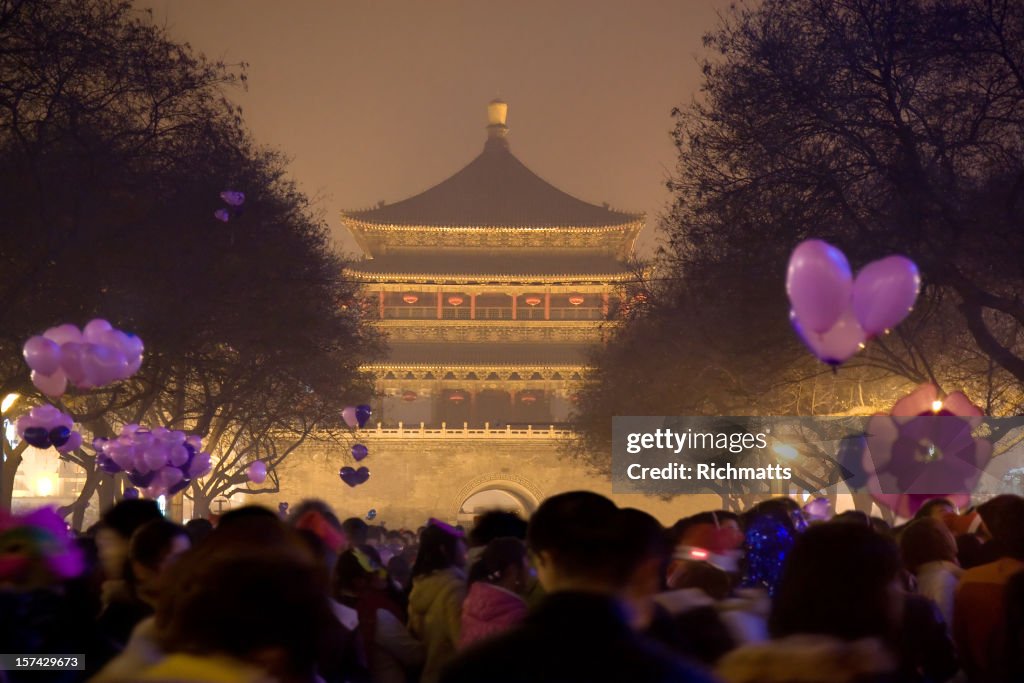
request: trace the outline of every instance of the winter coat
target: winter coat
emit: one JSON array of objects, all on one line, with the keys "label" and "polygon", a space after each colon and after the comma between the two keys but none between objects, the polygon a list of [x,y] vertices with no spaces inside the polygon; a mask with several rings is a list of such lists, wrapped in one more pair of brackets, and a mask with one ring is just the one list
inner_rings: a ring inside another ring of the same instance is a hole
[{"label": "winter coat", "polygon": [[955,600],[953,632],[964,669],[971,681],[999,681],[999,663],[1005,659],[1005,592],[1006,584],[1013,575],[1024,570],[1024,561],[1008,558],[1003,558],[994,562],[969,569],[961,576]]},{"label": "winter coat", "polygon": [[462,604],[466,595],[466,579],[461,570],[453,567],[414,578],[409,600],[409,631],[423,643],[426,650],[425,661],[421,679],[421,683],[435,683],[438,679],[441,669],[454,657],[460,634]]},{"label": "winter coat", "polygon": [[716,671],[723,683],[887,683],[896,681],[896,663],[880,641],[870,639],[849,642],[822,635],[796,635],[767,642],[746,645],[726,655],[718,664]]},{"label": "winter coat", "polygon": [[505,631],[521,622],[526,617],[527,605],[523,598],[508,590],[484,581],[476,581],[471,587],[462,608],[460,648],[482,639]]},{"label": "winter coat", "polygon": [[680,659],[658,644],[644,638],[632,630],[622,605],[610,596],[594,593],[559,591],[547,596],[519,625],[500,635],[478,642],[461,653],[444,672],[441,683],[711,683],[709,675]]},{"label": "winter coat", "polygon": [[964,570],[952,562],[940,560],[919,565],[915,573],[917,580],[917,593],[934,601],[937,605],[947,625],[952,629],[954,609],[954,602],[957,585]]}]

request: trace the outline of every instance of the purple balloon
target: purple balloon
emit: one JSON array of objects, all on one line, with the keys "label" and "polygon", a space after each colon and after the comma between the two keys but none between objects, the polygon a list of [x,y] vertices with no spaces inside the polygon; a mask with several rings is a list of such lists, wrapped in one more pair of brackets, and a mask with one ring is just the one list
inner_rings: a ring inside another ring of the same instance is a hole
[{"label": "purple balloon", "polygon": [[136,470],[128,471],[128,477],[132,484],[141,488],[149,487],[155,478],[157,473],[153,471],[143,473]]},{"label": "purple balloon", "polygon": [[61,367],[67,378],[71,383],[77,386],[81,386],[85,384],[87,376],[83,363],[83,356],[85,345],[81,343],[69,342],[61,345]]},{"label": "purple balloon", "polygon": [[44,375],[33,369],[30,374],[30,378],[34,386],[43,394],[50,397],[60,397],[67,389],[68,378],[62,370],[59,369],[50,375]]},{"label": "purple balloon", "polygon": [[25,429],[23,436],[25,441],[35,448],[46,449],[52,446],[49,433],[45,427],[33,426]]},{"label": "purple balloon", "polygon": [[916,264],[903,256],[890,256],[867,264],[858,274],[855,280],[853,290],[853,308],[857,318],[867,335],[878,334],[894,327],[902,321],[911,311],[920,290],[920,277]]},{"label": "purple balloon", "polygon": [[245,200],[244,192],[227,190],[220,193],[220,198],[227,204],[233,207],[238,207],[242,205]]},{"label": "purple balloon", "polygon": [[792,307],[804,328],[811,332],[824,333],[833,327],[849,304],[853,283],[851,270],[846,258],[839,249],[820,240],[805,240],[795,248],[790,259],[787,273],[786,288]]},{"label": "purple balloon", "polygon": [[356,410],[356,407],[352,406],[348,406],[342,410],[341,416],[348,427],[354,429],[359,426]]},{"label": "purple balloon", "polygon": [[357,462],[360,461],[368,456],[368,449],[365,445],[361,444],[356,444],[352,447],[351,452],[353,457]]},{"label": "purple balloon", "polygon": [[223,208],[220,208],[215,211],[213,215],[218,220],[222,222],[228,222],[230,218],[230,214],[228,210]]},{"label": "purple balloon", "polygon": [[834,366],[840,365],[862,349],[866,340],[866,336],[851,308],[847,309],[833,327],[823,334],[808,331],[803,328],[802,322],[794,312],[791,313],[791,321],[796,332],[806,346],[822,361]]},{"label": "purple balloon", "polygon": [[261,459],[253,462],[248,466],[246,471],[248,479],[252,482],[258,484],[263,483],[267,476],[267,470],[266,465]]},{"label": "purple balloon", "polygon": [[183,479],[176,484],[172,486],[168,489],[168,495],[173,495],[185,489],[191,484],[191,480],[186,478],[187,479]]},{"label": "purple balloon", "polygon": [[99,453],[96,458],[96,462],[99,469],[112,474],[122,471],[120,466],[103,453]]},{"label": "purple balloon", "polygon": [[76,431],[72,431],[69,436],[68,440],[63,445],[57,446],[57,450],[62,453],[68,453],[81,447],[84,442],[80,433]]},{"label": "purple balloon", "polygon": [[342,481],[351,487],[355,487],[365,482],[369,479],[370,473],[366,466],[356,469],[347,466],[340,469],[339,474]]},{"label": "purple balloon", "polygon": [[49,439],[53,446],[57,447],[58,449],[66,444],[71,437],[72,431],[64,426],[62,425],[49,430]]},{"label": "purple balloon", "polygon": [[356,406],[356,417],[358,425],[361,429],[366,423],[372,414],[371,406],[364,404]]},{"label": "purple balloon", "polygon": [[23,345],[23,356],[30,369],[44,375],[51,375],[60,369],[60,346],[55,342],[42,336],[33,336]]}]

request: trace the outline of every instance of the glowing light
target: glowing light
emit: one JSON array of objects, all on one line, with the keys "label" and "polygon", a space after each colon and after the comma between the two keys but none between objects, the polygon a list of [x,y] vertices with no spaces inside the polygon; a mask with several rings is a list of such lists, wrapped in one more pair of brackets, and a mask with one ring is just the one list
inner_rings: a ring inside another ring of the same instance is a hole
[{"label": "glowing light", "polygon": [[772,446],[772,450],[781,458],[787,460],[796,460],[799,454],[797,450],[791,445],[783,443],[776,443]]},{"label": "glowing light", "polygon": [[580,306],[584,301],[584,297],[580,295],[574,295],[569,297],[568,302],[574,306]]},{"label": "glowing light", "polygon": [[47,497],[52,495],[56,487],[56,476],[52,474],[42,473],[37,476],[33,483],[33,488],[38,496]]},{"label": "glowing light", "polygon": [[415,304],[418,300],[418,296],[414,294],[407,294],[403,296],[403,301],[407,304]]},{"label": "glowing light", "polygon": [[461,305],[464,301],[464,297],[457,295],[453,295],[448,298],[448,303],[453,306],[457,306]]},{"label": "glowing light", "polygon": [[936,400],[931,403],[931,408],[934,413],[937,413],[941,411],[944,403],[940,400]]},{"label": "glowing light", "polygon": [[16,393],[10,393],[5,396],[0,404],[0,413],[6,413],[16,402],[20,398],[20,394]]},{"label": "glowing light", "polygon": [[539,296],[528,296],[523,300],[526,304],[532,307],[540,304],[542,300]]},{"label": "glowing light", "polygon": [[417,393],[411,390],[407,390],[402,393],[402,400],[407,402],[411,402],[417,400]]},{"label": "glowing light", "polygon": [[698,549],[692,549],[690,553],[691,557],[702,560],[708,558],[708,553],[706,550]]}]

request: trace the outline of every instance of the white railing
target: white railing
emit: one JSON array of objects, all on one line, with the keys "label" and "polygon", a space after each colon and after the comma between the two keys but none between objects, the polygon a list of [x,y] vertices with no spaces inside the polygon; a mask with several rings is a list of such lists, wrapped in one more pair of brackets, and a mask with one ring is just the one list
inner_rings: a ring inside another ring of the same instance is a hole
[{"label": "white railing", "polygon": [[552,425],[544,427],[529,425],[523,428],[513,428],[510,424],[503,427],[492,427],[486,422],[483,428],[470,428],[467,422],[458,427],[448,426],[444,421],[439,428],[435,427],[427,428],[424,423],[414,426],[406,426],[400,421],[397,427],[385,427],[379,422],[375,428],[361,430],[361,432],[379,436],[399,436],[411,438],[435,438],[439,437],[452,438],[503,438],[526,439],[565,438],[572,434],[572,430]]}]

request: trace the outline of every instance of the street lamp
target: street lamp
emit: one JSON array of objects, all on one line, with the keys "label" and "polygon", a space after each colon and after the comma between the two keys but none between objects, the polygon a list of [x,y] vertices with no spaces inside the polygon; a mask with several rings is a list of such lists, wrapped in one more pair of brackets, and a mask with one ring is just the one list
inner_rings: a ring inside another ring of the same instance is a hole
[{"label": "street lamp", "polygon": [[15,404],[20,397],[20,394],[16,393],[10,393],[5,396],[0,404],[0,414],[6,414],[11,407]]}]

